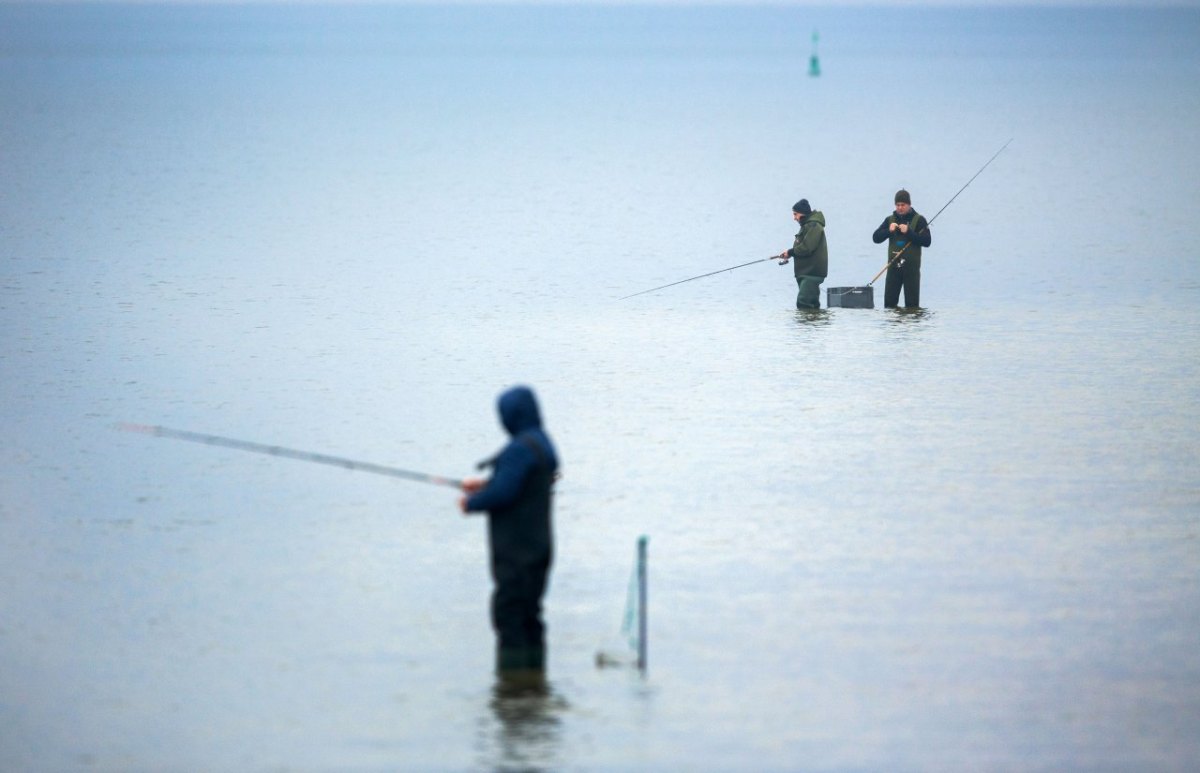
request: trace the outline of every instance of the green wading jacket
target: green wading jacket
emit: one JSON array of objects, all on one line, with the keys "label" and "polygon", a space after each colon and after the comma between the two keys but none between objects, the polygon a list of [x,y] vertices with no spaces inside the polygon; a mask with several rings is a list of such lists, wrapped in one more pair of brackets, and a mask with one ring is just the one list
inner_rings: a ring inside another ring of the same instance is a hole
[{"label": "green wading jacket", "polygon": [[828,273],[828,254],[825,233],[825,218],[821,211],[814,211],[802,220],[800,230],[795,237],[794,246],[787,251],[793,262],[795,277],[808,276],[826,277]]}]

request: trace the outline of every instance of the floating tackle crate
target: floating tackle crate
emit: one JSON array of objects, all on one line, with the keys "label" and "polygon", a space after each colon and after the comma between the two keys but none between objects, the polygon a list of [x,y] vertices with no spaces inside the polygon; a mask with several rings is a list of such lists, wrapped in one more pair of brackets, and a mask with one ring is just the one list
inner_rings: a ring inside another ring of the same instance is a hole
[{"label": "floating tackle crate", "polygon": [[827,288],[827,308],[874,308],[873,297],[873,287],[868,285],[856,287],[835,287]]}]

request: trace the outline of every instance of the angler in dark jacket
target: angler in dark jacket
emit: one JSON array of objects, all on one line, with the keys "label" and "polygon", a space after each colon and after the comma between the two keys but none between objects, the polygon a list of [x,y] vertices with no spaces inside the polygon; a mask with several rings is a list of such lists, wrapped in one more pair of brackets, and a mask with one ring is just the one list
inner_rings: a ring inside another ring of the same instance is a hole
[{"label": "angler in dark jacket", "polygon": [[920,298],[920,276],[922,248],[931,245],[931,234],[925,218],[912,209],[909,191],[902,189],[895,194],[895,209],[874,232],[873,240],[876,244],[888,241],[888,263],[884,297],[884,308],[897,307],[902,287],[904,291],[905,307],[918,309]]},{"label": "angler in dark jacket", "polygon": [[559,464],[551,439],[542,428],[537,401],[531,389],[520,385],[503,392],[497,401],[500,420],[512,439],[495,457],[482,465],[494,468],[490,479],[469,478],[462,483],[466,494],[459,502],[463,513],[487,511],[491,565],[494,587],[491,603],[491,619],[497,638],[497,669],[503,671],[544,668],[545,651],[542,603],[553,555],[551,516],[552,486]]},{"label": "angler in dark jacket", "polygon": [[825,219],[822,212],[812,210],[807,199],[802,199],[793,206],[793,219],[800,224],[800,230],[796,235],[793,246],[779,255],[780,265],[785,265],[789,259],[794,259],[794,274],[799,289],[796,304],[798,309],[820,309],[820,285],[828,275],[828,254],[825,233]]}]

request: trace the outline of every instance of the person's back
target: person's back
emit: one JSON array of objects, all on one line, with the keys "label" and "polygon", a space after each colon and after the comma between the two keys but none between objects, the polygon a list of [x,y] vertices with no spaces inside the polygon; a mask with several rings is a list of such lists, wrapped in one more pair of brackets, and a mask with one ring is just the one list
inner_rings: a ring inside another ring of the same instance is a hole
[{"label": "person's back", "polygon": [[[552,443],[542,427],[539,412],[532,391],[518,386],[500,397],[499,410],[502,422],[513,439],[495,460],[496,471],[491,485],[492,495],[484,500],[481,508],[489,511],[489,533],[494,562],[497,556],[510,563],[531,564],[542,561],[550,562],[552,555],[551,499],[553,478],[558,465]],[[507,485],[510,477],[514,487],[521,480],[519,488],[510,492]]]},{"label": "person's back", "polygon": [[828,274],[828,250],[825,232],[826,220],[822,211],[814,210],[805,218],[797,237],[798,244],[794,247],[794,273],[797,277],[808,276],[826,278]]}]

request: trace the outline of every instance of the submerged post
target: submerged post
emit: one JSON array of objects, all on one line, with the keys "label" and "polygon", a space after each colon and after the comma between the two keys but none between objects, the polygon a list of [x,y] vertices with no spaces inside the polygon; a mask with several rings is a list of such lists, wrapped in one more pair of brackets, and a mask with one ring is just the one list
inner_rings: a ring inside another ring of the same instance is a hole
[{"label": "submerged post", "polygon": [[648,656],[648,621],[647,536],[643,535],[638,538],[633,570],[628,577],[626,601],[620,630],[624,645],[620,653],[599,650],[596,654],[596,664],[598,668],[636,666],[644,677],[647,668]]},{"label": "submerged post", "polygon": [[638,543],[637,575],[638,579],[638,607],[639,611],[638,630],[638,668],[644,673],[647,667],[647,653],[648,649],[647,634],[647,546],[648,538],[644,535],[639,538]]}]

